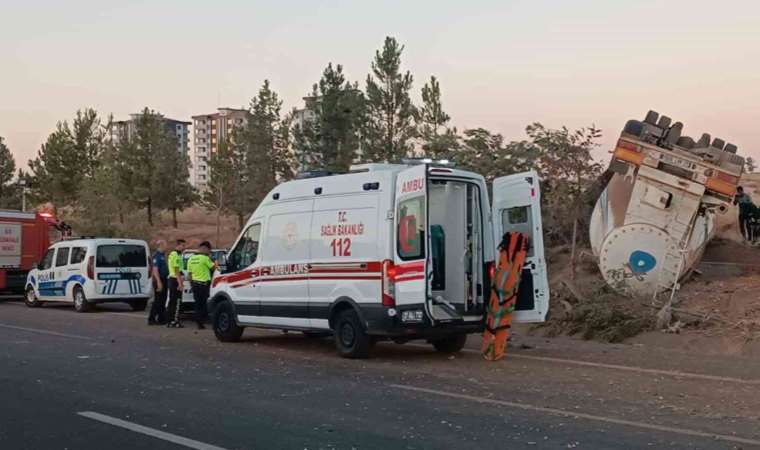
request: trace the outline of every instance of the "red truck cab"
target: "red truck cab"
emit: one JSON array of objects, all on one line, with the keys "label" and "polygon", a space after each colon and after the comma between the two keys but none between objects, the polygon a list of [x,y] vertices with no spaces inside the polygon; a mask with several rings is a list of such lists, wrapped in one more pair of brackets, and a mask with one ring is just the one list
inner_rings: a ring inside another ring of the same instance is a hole
[{"label": "red truck cab", "polygon": [[51,213],[27,212],[8,210],[0,210],[0,294],[23,294],[27,274],[42,257],[50,245],[68,233],[68,227]]}]

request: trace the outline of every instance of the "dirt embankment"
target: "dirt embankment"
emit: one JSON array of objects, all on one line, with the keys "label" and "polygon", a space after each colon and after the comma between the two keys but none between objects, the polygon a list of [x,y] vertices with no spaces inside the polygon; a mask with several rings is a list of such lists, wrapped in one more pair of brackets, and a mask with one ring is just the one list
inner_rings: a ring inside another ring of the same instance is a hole
[{"label": "dirt embankment", "polygon": [[612,342],[645,340],[656,345],[662,340],[663,345],[683,345],[696,339],[706,351],[737,354],[760,353],[760,250],[732,240],[716,239],[710,245],[697,271],[682,283],[682,288],[678,291],[672,320],[667,330],[655,330],[657,312],[662,305],[649,299],[638,299],[626,297],[613,292],[604,282],[596,266],[595,259],[587,252],[583,252],[573,280],[567,253],[549,254],[549,262],[551,297],[550,317],[547,323],[533,328],[531,332],[548,336],[567,335]]}]

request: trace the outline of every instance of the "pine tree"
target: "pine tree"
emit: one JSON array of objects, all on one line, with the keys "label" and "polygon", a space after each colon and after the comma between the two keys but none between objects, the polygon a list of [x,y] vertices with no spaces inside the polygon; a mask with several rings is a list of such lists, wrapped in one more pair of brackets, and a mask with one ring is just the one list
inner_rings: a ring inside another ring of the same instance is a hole
[{"label": "pine tree", "polygon": [[96,111],[89,108],[77,111],[71,127],[67,121],[59,122],[54,132],[50,134],[45,144],[42,145],[37,157],[29,162],[33,184],[32,195],[39,202],[52,202],[56,207],[74,205],[77,201],[82,183],[93,175],[103,150],[106,134]]},{"label": "pine tree", "polygon": [[402,48],[394,38],[386,37],[382,50],[377,50],[372,65],[372,74],[368,75],[366,82],[367,118],[364,130],[363,160],[381,162],[394,162],[410,154],[413,149],[412,139],[416,136],[415,121],[415,109],[409,95],[414,79],[408,70],[404,75],[400,72]]},{"label": "pine tree", "polygon": [[123,192],[121,188],[120,177],[121,165],[116,147],[108,144],[100,153],[99,163],[94,169],[92,176],[86,179],[82,184],[79,196],[79,215],[83,220],[75,224],[77,230],[81,233],[102,236],[113,236],[119,234],[119,229],[116,222],[124,223],[123,214],[124,209]]},{"label": "pine tree", "polygon": [[450,157],[456,151],[458,144],[456,129],[447,127],[450,120],[449,115],[444,112],[441,99],[440,85],[435,76],[431,76],[429,84],[425,84],[421,90],[423,103],[418,112],[417,121],[419,135],[424,155],[434,158]]},{"label": "pine tree", "polygon": [[[184,152],[177,150],[177,139],[175,134],[164,127],[160,148],[163,149],[155,154],[155,167],[161,183],[154,183],[155,203],[158,208],[171,211],[173,228],[178,228],[177,213],[192,205],[197,199],[197,195],[189,180],[189,171],[190,163],[189,156]],[[161,176],[165,174],[170,174],[170,176]]]},{"label": "pine tree", "polygon": [[[119,139],[117,151],[121,166],[119,173],[121,180],[121,185],[126,188],[125,194],[133,205],[146,208],[148,222],[152,227],[154,211],[171,203],[163,193],[167,189],[182,185],[187,179],[188,166],[178,162],[173,166],[173,156],[168,153],[177,153],[177,146],[176,137],[166,127],[162,115],[146,107],[135,119],[135,130],[133,136],[127,136],[125,132]],[[170,172],[162,171],[167,167],[176,168],[180,172]],[[163,197],[157,198],[160,192]]]},{"label": "pine tree", "polygon": [[240,188],[239,195],[229,203],[231,209],[237,215],[241,228],[244,217],[251,213],[269,191],[276,186],[278,182],[292,178],[294,174],[295,162],[290,147],[291,142],[290,119],[280,117],[282,102],[270,86],[269,81],[265,80],[257,96],[251,100],[250,109],[251,115],[245,126],[235,133],[235,141],[230,143],[239,154],[234,160],[242,160],[238,181]]},{"label": "pine tree", "polygon": [[56,208],[74,204],[78,196],[81,178],[81,163],[76,159],[73,149],[73,145],[64,123],[59,122],[54,132],[49,135],[46,141],[41,147],[36,158],[28,162],[32,182],[31,197],[36,203],[51,202]]},{"label": "pine tree", "polygon": [[0,208],[15,209],[19,209],[18,194],[19,189],[18,185],[14,180],[14,173],[16,169],[15,160],[10,150],[4,142],[3,137],[0,137]]},{"label": "pine tree", "polygon": [[356,83],[352,83],[346,80],[342,66],[330,63],[325,69],[318,84],[314,85],[311,95],[307,99],[307,108],[314,116],[304,119],[303,124],[294,129],[294,143],[299,161],[306,168],[322,168],[338,172],[346,172],[359,154],[360,144],[360,127],[363,122],[364,98]]}]

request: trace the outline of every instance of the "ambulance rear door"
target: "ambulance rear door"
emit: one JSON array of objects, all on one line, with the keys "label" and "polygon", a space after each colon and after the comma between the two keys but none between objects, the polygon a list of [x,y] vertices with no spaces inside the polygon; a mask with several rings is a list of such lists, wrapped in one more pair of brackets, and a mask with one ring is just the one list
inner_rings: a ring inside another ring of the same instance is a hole
[{"label": "ambulance rear door", "polygon": [[395,302],[402,310],[414,308],[414,312],[405,313],[406,322],[422,322],[427,296],[427,275],[428,236],[427,165],[421,164],[399,172],[396,179],[394,212],[393,216],[395,220],[393,245],[394,265],[394,290]]},{"label": "ambulance rear door", "polygon": [[[495,179],[493,183],[493,197],[492,214],[494,237],[494,243],[498,246],[505,232],[520,232],[529,235],[529,249],[520,284],[514,319],[518,322],[541,322],[545,321],[549,306],[549,290],[543,240],[540,203],[540,187],[538,175],[534,170]],[[495,254],[498,264],[498,247]]]}]

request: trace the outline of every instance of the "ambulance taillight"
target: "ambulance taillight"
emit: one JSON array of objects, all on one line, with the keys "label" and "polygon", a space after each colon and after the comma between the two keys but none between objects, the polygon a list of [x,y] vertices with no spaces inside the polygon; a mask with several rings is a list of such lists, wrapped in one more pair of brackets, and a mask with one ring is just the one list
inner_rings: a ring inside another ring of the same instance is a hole
[{"label": "ambulance taillight", "polygon": [[382,283],[382,305],[386,307],[396,307],[395,296],[395,286],[396,268],[391,260],[383,260]]},{"label": "ambulance taillight", "polygon": [[87,277],[94,280],[95,275],[94,273],[95,257],[91,255],[88,259],[87,266]]}]

